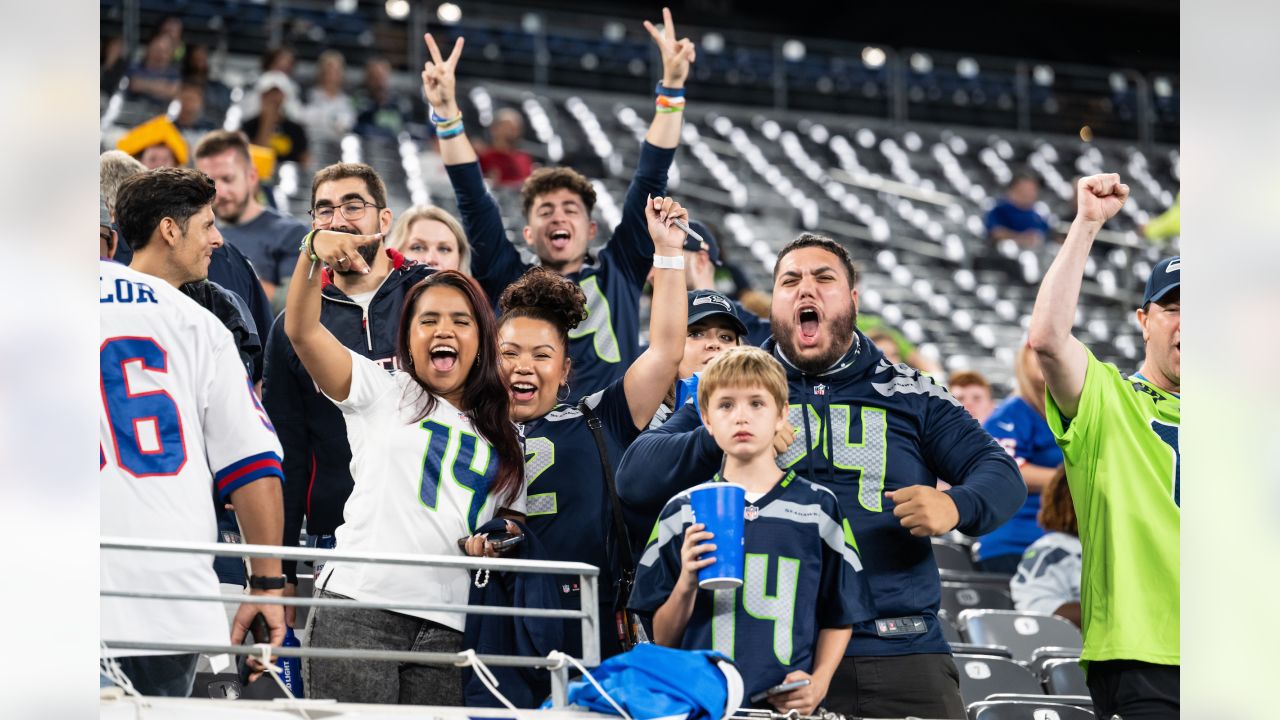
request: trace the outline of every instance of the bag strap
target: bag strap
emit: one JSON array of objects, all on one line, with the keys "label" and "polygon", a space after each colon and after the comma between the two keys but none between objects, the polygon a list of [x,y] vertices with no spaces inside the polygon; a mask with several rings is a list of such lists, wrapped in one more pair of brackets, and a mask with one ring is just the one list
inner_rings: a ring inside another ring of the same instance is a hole
[{"label": "bag strap", "polygon": [[587,420],[587,424],[593,436],[598,452],[604,477],[610,500],[612,519],[615,532],[620,540],[622,569],[624,576],[629,580],[634,572],[634,564],[629,535],[602,431],[602,423],[584,397],[579,401],[578,408]]}]

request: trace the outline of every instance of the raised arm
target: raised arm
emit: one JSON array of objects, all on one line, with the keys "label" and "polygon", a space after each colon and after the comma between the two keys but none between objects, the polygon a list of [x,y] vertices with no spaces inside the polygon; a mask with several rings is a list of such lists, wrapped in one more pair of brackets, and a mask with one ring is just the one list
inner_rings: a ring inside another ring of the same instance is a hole
[{"label": "raised arm", "polygon": [[657,516],[666,502],[678,492],[711,479],[719,468],[723,454],[706,430],[693,404],[685,404],[662,427],[642,433],[624,453],[616,477],[619,495],[625,505],[650,519]]},{"label": "raised arm", "polygon": [[[462,115],[456,100],[456,67],[464,45],[464,38],[458,37],[448,58],[444,59],[436,42],[429,33],[424,36],[430,57],[422,73],[424,92],[434,114],[445,121],[452,121]],[[478,162],[478,157],[465,132],[449,133],[452,129],[451,122],[444,122],[438,131],[439,145],[442,158],[446,166]]]},{"label": "raised arm", "polygon": [[[364,236],[332,231],[317,231],[312,234],[309,249],[302,252],[295,267],[288,294],[283,327],[300,360],[320,389],[333,400],[340,402],[348,397],[351,388],[352,366],[350,352],[320,323],[321,303],[321,281],[320,262],[332,267],[368,273],[370,269],[357,250],[364,244],[377,241],[382,235]],[[313,263],[311,252],[320,259]]]},{"label": "raised arm", "polygon": [[[672,91],[682,91],[689,74],[691,64],[696,58],[696,50],[693,42],[688,38],[676,39],[676,32],[670,9],[663,7],[663,28],[661,32],[648,20],[644,20],[644,26],[653,39],[660,52],[663,66],[663,88]],[[655,111],[655,116],[645,137],[647,142],[659,148],[672,149],[678,146],[682,127],[683,111]]]},{"label": "raised arm", "polygon": [[425,63],[422,75],[424,93],[436,117],[447,121],[436,125],[440,150],[457,202],[462,223],[472,251],[471,272],[491,299],[498,298],[507,285],[519,278],[527,269],[518,252],[507,238],[500,209],[487,189],[477,156],[461,124],[461,111],[456,100],[456,69],[465,41],[459,36],[447,60],[443,57],[433,37],[428,33],[424,37],[431,60]]},{"label": "raised arm", "polygon": [[624,390],[636,429],[646,428],[665,396],[667,390],[676,376],[684,350],[687,320],[687,308],[683,248],[686,233],[672,223],[676,218],[688,221],[688,211],[669,198],[650,198],[646,206],[646,216],[655,256],[663,259],[662,267],[654,266],[653,298],[650,320],[650,345],[632,364],[624,376]]},{"label": "raised arm", "polygon": [[1092,244],[1103,224],[1120,210],[1129,194],[1129,187],[1121,182],[1118,174],[1103,174],[1081,178],[1077,187],[1078,213],[1057,255],[1042,281],[1036,300],[1029,327],[1029,344],[1036,354],[1045,377],[1047,388],[1065,418],[1075,417],[1086,374],[1087,358],[1085,348],[1071,333],[1075,318],[1084,270]]}]

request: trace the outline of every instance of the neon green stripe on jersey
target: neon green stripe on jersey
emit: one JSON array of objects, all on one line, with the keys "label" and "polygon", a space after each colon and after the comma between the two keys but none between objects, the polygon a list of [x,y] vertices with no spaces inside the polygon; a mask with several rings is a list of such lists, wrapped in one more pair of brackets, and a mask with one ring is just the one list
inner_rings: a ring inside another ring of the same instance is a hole
[{"label": "neon green stripe on jersey", "polygon": [[1083,553],[1081,588],[1082,623],[1085,641],[1081,661],[1128,659],[1168,665],[1180,665],[1180,550],[1180,471],[1177,440],[1180,423],[1180,398],[1135,377],[1124,377],[1114,365],[1101,363],[1086,347],[1088,359],[1086,375],[1076,418],[1066,419],[1047,392],[1046,418],[1064,454],[1067,478],[1077,514]]}]

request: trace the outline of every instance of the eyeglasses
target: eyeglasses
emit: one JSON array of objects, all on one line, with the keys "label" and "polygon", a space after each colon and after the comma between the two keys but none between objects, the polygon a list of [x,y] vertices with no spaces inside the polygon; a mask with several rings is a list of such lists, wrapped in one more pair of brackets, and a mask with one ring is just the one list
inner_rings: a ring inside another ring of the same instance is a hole
[{"label": "eyeglasses", "polygon": [[362,200],[350,200],[336,206],[326,205],[317,206],[308,212],[318,222],[328,222],[333,219],[336,211],[340,210],[344,218],[348,220],[357,220],[363,217],[368,206],[383,210],[384,206]]}]

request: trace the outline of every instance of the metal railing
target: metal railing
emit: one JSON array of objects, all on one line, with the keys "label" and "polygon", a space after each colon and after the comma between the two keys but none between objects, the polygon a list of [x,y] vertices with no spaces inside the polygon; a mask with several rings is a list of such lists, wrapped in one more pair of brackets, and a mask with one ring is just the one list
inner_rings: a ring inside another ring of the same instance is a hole
[{"label": "metal railing", "polygon": [[[100,539],[101,550],[174,553],[251,558],[352,562],[387,565],[577,575],[579,579],[581,610],[490,606],[375,602],[312,597],[235,596],[114,590],[101,590],[100,596],[129,599],[266,604],[292,606],[394,610],[439,611],[462,614],[581,620],[582,664],[592,668],[600,662],[598,603],[598,567],[582,563],[459,556],[418,555],[403,553],[357,553],[335,550],[221,543],[205,543],[105,537]],[[453,653],[368,650],[332,648],[272,646],[271,653],[280,657],[350,659],[456,666],[462,657]],[[492,667],[543,668],[551,673],[552,701],[555,708],[566,707],[568,665],[550,658],[509,655],[476,655],[480,662]],[[109,648],[125,650],[162,650],[172,652],[256,656],[261,652],[252,645],[216,645],[138,641],[104,638],[102,642]]]}]

